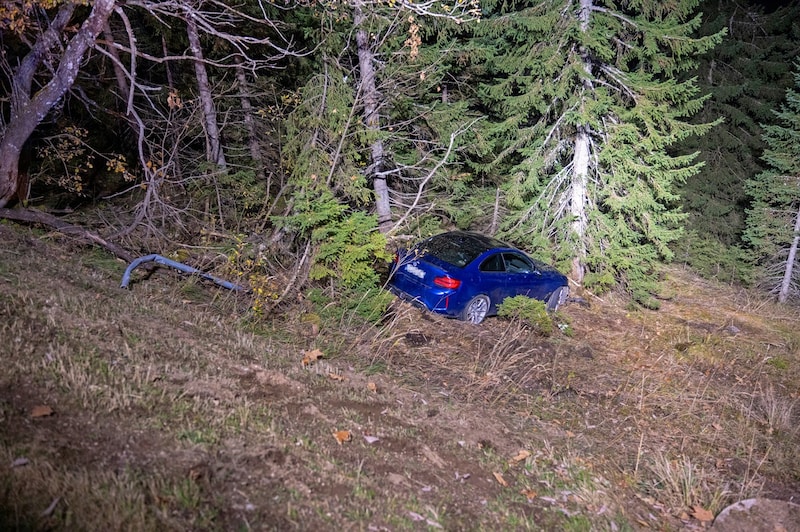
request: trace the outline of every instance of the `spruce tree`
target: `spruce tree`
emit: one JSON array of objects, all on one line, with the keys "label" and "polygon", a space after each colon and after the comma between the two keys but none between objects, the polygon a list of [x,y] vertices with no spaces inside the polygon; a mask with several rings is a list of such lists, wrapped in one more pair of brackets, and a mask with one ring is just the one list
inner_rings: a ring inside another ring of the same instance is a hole
[{"label": "spruce tree", "polygon": [[752,246],[754,262],[759,269],[762,285],[777,295],[779,302],[786,302],[790,297],[796,298],[798,294],[797,271],[797,251],[800,240],[800,62],[795,62],[794,87],[786,90],[784,103],[774,113],[778,120],[776,124],[764,125],[763,139],[767,146],[762,157],[768,168],[747,182],[746,189],[752,199],[752,207],[748,210],[747,227],[743,237]]},{"label": "spruce tree", "polygon": [[720,42],[721,34],[692,38],[701,21],[697,0],[622,2],[598,2],[584,0],[569,2],[495,2],[477,30],[486,44],[498,50],[486,68],[492,80],[481,87],[482,104],[494,113],[489,127],[483,133],[499,156],[477,167],[486,173],[510,173],[505,189],[507,203],[513,209],[502,228],[506,237],[524,246],[552,248],[555,257],[571,268],[573,280],[595,291],[621,285],[639,302],[654,307],[654,263],[673,256],[668,246],[679,234],[684,215],[679,211],[676,186],[699,172],[695,154],[674,157],[667,152],[672,145],[688,136],[704,134],[714,123],[689,124],[688,118],[701,108],[705,100],[694,79],[679,81],[678,76],[696,66],[696,57]]},{"label": "spruce tree", "polygon": [[679,246],[687,252],[686,260],[701,270],[718,276],[727,256],[735,260],[745,226],[745,211],[749,201],[744,189],[745,182],[765,169],[764,163],[760,158],[764,148],[761,125],[772,123],[776,120],[772,112],[782,101],[787,87],[793,84],[790,59],[800,54],[800,28],[796,23],[800,8],[797,2],[766,13],[763,2],[732,0],[704,3],[704,21],[699,34],[716,32],[723,28],[728,30],[722,44],[702,56],[696,74],[701,91],[712,95],[707,104],[693,119],[699,122],[711,121],[722,115],[724,122],[704,136],[689,138],[677,148],[683,153],[700,152],[699,160],[705,162],[701,179],[691,179],[680,187],[683,209],[689,216],[686,223],[687,235]]}]

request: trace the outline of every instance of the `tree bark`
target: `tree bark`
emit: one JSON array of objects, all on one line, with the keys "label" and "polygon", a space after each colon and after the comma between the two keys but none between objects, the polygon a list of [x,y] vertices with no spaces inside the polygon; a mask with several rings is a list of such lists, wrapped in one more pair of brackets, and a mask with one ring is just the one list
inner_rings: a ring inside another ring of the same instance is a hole
[{"label": "tree bark", "polygon": [[[585,239],[588,222],[587,209],[587,195],[590,158],[590,146],[591,142],[589,125],[584,124],[578,125],[574,146],[571,188],[570,211],[573,218],[571,226],[573,235],[576,241],[576,248],[572,263],[571,277],[578,283],[582,283],[585,273],[585,258],[587,253]],[[592,5],[592,0],[581,0],[579,14],[580,28],[583,33],[588,32]],[[593,90],[591,79],[592,71],[591,60],[585,50],[581,50],[582,61],[585,72],[584,85],[587,91]]]},{"label": "tree bark", "polygon": [[[242,108],[244,125],[248,134],[248,144],[251,157],[255,165],[256,178],[264,184],[266,181],[264,163],[253,114],[246,73],[241,63],[241,60],[237,60],[235,69],[237,81],[239,86],[239,98]],[[267,195],[270,192],[267,187]]]},{"label": "tree bark", "polygon": [[364,126],[376,136],[370,147],[371,161],[368,178],[372,179],[378,218],[378,227],[381,232],[388,232],[392,226],[389,191],[386,175],[382,172],[385,155],[383,143],[379,136],[380,130],[379,104],[381,100],[375,79],[374,54],[370,46],[369,39],[365,26],[366,20],[362,7],[361,0],[355,0],[353,4],[354,8],[354,25],[356,29],[356,40],[359,63],[359,72],[362,96],[364,101]]},{"label": "tree bark", "polygon": [[112,64],[119,93],[119,98],[121,102],[127,102],[130,94],[130,85],[127,80],[126,75],[122,68],[122,61],[115,45],[115,38],[108,20],[107,19],[103,29],[103,33],[106,43],[105,50],[113,59]]},{"label": "tree bark", "polygon": [[101,246],[126,262],[130,262],[134,258],[132,254],[120,246],[103,238],[97,234],[82,227],[71,224],[60,219],[48,213],[34,209],[12,209],[0,208],[0,218],[37,224],[42,224],[53,228],[66,235],[72,235],[84,240]]},{"label": "tree bark", "polygon": [[582,283],[585,272],[585,261],[586,251],[584,242],[588,221],[586,210],[586,204],[588,180],[590,153],[590,141],[589,134],[585,126],[579,126],[574,146],[573,169],[571,184],[571,192],[570,209],[572,217],[571,226],[577,245],[572,267],[572,277],[578,283]]},{"label": "tree bark", "polygon": [[198,91],[206,134],[206,142],[207,160],[215,164],[222,170],[226,169],[226,160],[222,146],[220,133],[208,75],[203,59],[204,59],[198,28],[193,18],[191,11],[186,17],[187,29],[187,34],[192,55],[195,59],[194,64],[195,73],[198,85]]},{"label": "tree bark", "polygon": [[31,98],[33,79],[40,65],[52,49],[59,44],[63,32],[72,17],[76,5],[71,2],[64,3],[49,26],[41,35],[15,71],[11,79],[10,113],[9,120],[0,138],[0,209],[14,199],[18,188],[20,154],[26,141],[51,109],[73,84],[84,55],[102,29],[113,9],[114,0],[98,0],[86,20],[67,46],[50,81]]},{"label": "tree bark", "polygon": [[800,243],[800,208],[798,208],[794,228],[794,235],[787,260],[783,279],[779,293],[778,300],[781,304],[787,301],[791,285],[793,273],[793,269],[797,256],[798,246]]}]

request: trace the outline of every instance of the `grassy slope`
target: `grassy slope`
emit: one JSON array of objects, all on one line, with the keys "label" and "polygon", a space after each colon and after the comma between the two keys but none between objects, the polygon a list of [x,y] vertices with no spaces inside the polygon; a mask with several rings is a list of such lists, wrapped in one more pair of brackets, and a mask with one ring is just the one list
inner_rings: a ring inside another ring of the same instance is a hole
[{"label": "grassy slope", "polygon": [[[129,292],[118,288],[124,266],[100,252],[13,225],[0,224],[0,497],[0,529],[140,530],[155,529],[481,529],[677,529],[699,525],[706,509],[713,514],[732,501],[757,495],[789,499],[800,491],[798,419],[800,324],[797,314],[676,270],[670,271],[662,311],[625,310],[613,297],[586,307],[570,303],[559,318],[572,332],[541,339],[516,323],[494,319],[477,328],[398,305],[380,328],[364,328],[348,313],[320,312],[300,302],[263,324],[246,321],[247,302],[227,291],[163,270],[133,283]],[[303,356],[318,348],[326,357],[304,366]],[[338,442],[336,431],[349,431],[350,441]]]}]

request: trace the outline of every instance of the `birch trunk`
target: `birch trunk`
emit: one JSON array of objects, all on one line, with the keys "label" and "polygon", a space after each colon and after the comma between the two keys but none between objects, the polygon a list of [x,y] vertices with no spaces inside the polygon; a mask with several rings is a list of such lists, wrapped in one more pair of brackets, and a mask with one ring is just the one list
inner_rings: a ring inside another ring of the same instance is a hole
[{"label": "birch trunk", "polygon": [[794,235],[787,260],[783,279],[779,293],[778,300],[781,303],[785,303],[788,298],[793,273],[793,269],[797,256],[798,245],[800,244],[800,209],[799,207],[796,217],[794,228]]},{"label": "birch trunk", "polygon": [[89,15],[67,45],[59,59],[51,61],[58,66],[49,82],[31,98],[32,82],[35,74],[42,62],[61,39],[64,29],[71,19],[75,6],[72,2],[62,4],[52,22],[22,61],[11,78],[11,112],[0,142],[0,209],[14,199],[18,188],[20,155],[24,144],[51,109],[73,85],[85,54],[93,44],[113,11],[115,0],[96,0]]},{"label": "birch trunk", "polygon": [[[585,236],[588,224],[587,205],[588,180],[590,160],[590,131],[588,125],[578,125],[574,147],[571,191],[570,212],[573,218],[572,225],[572,232],[576,241],[576,248],[572,266],[572,277],[578,284],[582,283],[585,273],[585,265],[586,249]],[[579,14],[580,28],[583,33],[588,32],[592,5],[592,0],[581,0]],[[591,60],[583,49],[581,54],[585,73],[584,86],[587,91],[593,90],[591,79],[592,71]]]},{"label": "birch trunk", "polygon": [[198,87],[198,91],[206,137],[206,150],[208,162],[215,163],[222,171],[226,169],[226,159],[222,148],[219,128],[207,71],[204,62],[204,58],[197,26],[190,12],[186,18],[187,26],[187,32],[191,53],[194,58],[194,66]]},{"label": "birch trunk", "polygon": [[361,0],[354,0],[354,24],[356,28],[356,40],[359,63],[359,72],[362,96],[364,101],[364,122],[366,129],[375,133],[375,139],[370,147],[371,163],[368,171],[373,182],[379,230],[384,233],[391,229],[392,223],[390,204],[389,189],[383,170],[384,152],[383,142],[379,139],[380,127],[379,107],[380,97],[375,78],[374,56],[365,27],[366,18],[363,12]]},{"label": "birch trunk", "polygon": [[572,231],[577,243],[572,269],[572,277],[578,283],[582,283],[585,273],[585,258],[586,254],[585,237],[588,222],[586,210],[586,203],[590,154],[590,141],[589,134],[584,126],[579,126],[574,147],[570,208],[572,217]]}]

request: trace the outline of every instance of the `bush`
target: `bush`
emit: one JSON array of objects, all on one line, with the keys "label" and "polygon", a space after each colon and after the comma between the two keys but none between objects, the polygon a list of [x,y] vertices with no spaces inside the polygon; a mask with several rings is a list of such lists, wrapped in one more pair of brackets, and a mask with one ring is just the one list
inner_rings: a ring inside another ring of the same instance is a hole
[{"label": "bush", "polygon": [[507,318],[519,320],[541,335],[550,337],[555,327],[553,319],[550,314],[546,311],[546,306],[544,302],[524,296],[514,296],[516,297],[507,298],[498,307],[498,316]]}]

